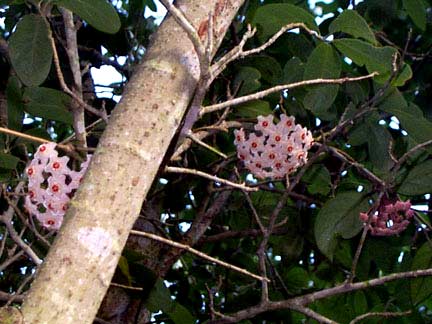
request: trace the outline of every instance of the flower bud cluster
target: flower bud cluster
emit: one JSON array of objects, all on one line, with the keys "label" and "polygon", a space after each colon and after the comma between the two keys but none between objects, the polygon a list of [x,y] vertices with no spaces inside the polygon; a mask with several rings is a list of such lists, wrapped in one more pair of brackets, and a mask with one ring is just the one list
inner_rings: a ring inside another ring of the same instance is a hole
[{"label": "flower bud cluster", "polygon": [[58,152],[55,150],[56,144],[51,142],[40,145],[37,150],[32,161],[25,170],[29,180],[28,191],[25,200],[25,206],[29,213],[35,216],[45,228],[58,230],[62,223],[64,215],[67,209],[67,205],[80,183],[90,161],[91,156],[87,156],[87,160],[81,164],[80,171],[73,171],[68,166],[69,158],[65,156],[59,157]]},{"label": "flower bud cluster", "polygon": [[273,119],[273,115],[263,116],[258,116],[258,122],[254,127],[256,132],[250,133],[247,139],[243,129],[234,131],[235,139],[234,144],[236,145],[238,158],[243,161],[247,169],[251,171],[256,177],[261,179],[268,178],[282,178],[286,175],[292,173],[299,167],[306,163],[308,151],[312,145],[313,139],[311,132],[295,123],[295,118],[282,114],[278,123],[274,124]]},{"label": "flower bud cluster", "polygon": [[[375,236],[390,236],[398,234],[405,230],[409,224],[414,214],[414,211],[410,209],[411,205],[410,201],[403,202],[398,200],[394,204],[390,203],[380,207],[376,214],[371,216],[371,221],[369,227],[371,234]],[[368,217],[369,217],[367,213],[360,213],[360,220],[366,223],[368,222]]]}]

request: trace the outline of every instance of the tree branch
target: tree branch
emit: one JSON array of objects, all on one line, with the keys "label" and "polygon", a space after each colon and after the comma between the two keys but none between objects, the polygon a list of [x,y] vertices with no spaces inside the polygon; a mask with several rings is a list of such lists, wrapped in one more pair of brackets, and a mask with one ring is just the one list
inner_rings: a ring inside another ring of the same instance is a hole
[{"label": "tree branch", "polygon": [[155,240],[174,247],[185,250],[195,255],[229,269],[243,274],[245,275],[261,281],[270,281],[267,278],[260,276],[254,274],[244,269],[240,268],[236,266],[222,261],[212,257],[189,246],[179,243],[173,241],[154,234],[134,230],[130,230],[132,235],[137,235],[145,237],[150,239]]},{"label": "tree branch", "polygon": [[352,82],[372,78],[378,74],[377,72],[373,72],[373,73],[363,76],[351,78],[348,77],[336,79],[317,79],[301,81],[289,84],[280,85],[249,95],[247,95],[217,104],[203,107],[200,112],[200,117],[208,113],[224,109],[224,108],[238,105],[254,100],[260,99],[270,94],[284,90],[287,90],[299,87],[311,85],[328,84],[342,84],[348,82]]},{"label": "tree branch", "polygon": [[235,183],[225,179],[220,178],[198,170],[185,168],[175,167],[169,167],[169,166],[165,168],[165,172],[176,173],[186,174],[190,174],[198,176],[217,182],[236,188],[241,190],[250,191],[258,191],[259,189],[260,188],[251,187],[241,184]]}]

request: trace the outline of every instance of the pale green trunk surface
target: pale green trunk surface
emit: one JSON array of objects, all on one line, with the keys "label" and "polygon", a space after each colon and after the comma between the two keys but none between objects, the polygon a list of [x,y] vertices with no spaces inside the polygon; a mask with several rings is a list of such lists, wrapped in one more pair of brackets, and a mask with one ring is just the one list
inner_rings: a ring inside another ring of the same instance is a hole
[{"label": "pale green trunk surface", "polygon": [[[43,265],[40,269],[22,308],[25,323],[68,324],[82,324],[91,323],[107,290],[130,230],[139,214],[144,199],[152,183],[171,140],[180,124],[195,89],[199,72],[199,64],[193,47],[182,28],[171,17],[162,24],[141,66],[137,69],[113,115],[94,156],[85,179],[72,203],[63,226]],[[239,0],[177,1],[180,7],[196,28],[207,19],[209,11],[215,8],[224,8],[216,18],[215,35],[218,44],[243,1]]]}]

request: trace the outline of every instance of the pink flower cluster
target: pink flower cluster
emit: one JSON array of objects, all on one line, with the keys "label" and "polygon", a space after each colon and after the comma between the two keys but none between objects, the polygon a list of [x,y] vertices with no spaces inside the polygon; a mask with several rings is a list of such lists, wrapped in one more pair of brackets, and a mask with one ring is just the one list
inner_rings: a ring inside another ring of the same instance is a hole
[{"label": "pink flower cluster", "polygon": [[234,131],[235,139],[234,144],[236,145],[238,158],[243,161],[245,165],[256,177],[261,179],[268,178],[282,178],[286,175],[292,173],[306,162],[308,151],[312,145],[313,139],[311,132],[295,123],[295,118],[281,114],[280,121],[276,124],[273,123],[273,115],[263,116],[258,116],[258,122],[253,128],[257,131],[250,134],[247,139],[243,129]]},{"label": "pink flower cluster", "polygon": [[[410,209],[411,205],[410,201],[403,202],[398,200],[394,203],[389,203],[385,205],[381,206],[376,214],[371,216],[372,218],[369,227],[371,234],[375,236],[390,236],[398,234],[405,230],[414,214],[414,211]],[[360,220],[366,223],[369,217],[367,213],[360,213]]]},{"label": "pink flower cluster", "polygon": [[55,150],[56,144],[51,142],[39,146],[32,161],[25,170],[29,180],[27,195],[25,199],[25,206],[29,213],[35,216],[45,228],[59,230],[69,201],[78,187],[87,168],[90,161],[90,156],[87,156],[87,160],[81,164],[80,171],[73,171],[68,166],[69,158],[65,156],[59,157],[58,152]]}]

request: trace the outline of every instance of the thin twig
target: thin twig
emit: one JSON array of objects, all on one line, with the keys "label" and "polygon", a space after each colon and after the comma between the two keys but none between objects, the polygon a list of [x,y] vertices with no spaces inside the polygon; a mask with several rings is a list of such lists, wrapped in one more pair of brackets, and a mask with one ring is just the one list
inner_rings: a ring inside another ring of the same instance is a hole
[{"label": "thin twig", "polygon": [[255,28],[252,29],[250,25],[247,26],[247,30],[239,44],[230,51],[215,63],[211,66],[212,74],[212,79],[218,76],[226,67],[229,63],[237,59],[241,58],[258,53],[263,51],[272,45],[277,39],[288,31],[293,29],[300,28],[304,30],[311,35],[316,37],[319,39],[324,41],[325,39],[318,34],[317,32],[310,29],[303,23],[292,23],[282,27],[282,28],[263,44],[260,46],[251,50],[243,51],[243,49],[247,41],[254,36],[256,32]]},{"label": "thin twig", "polygon": [[157,235],[141,231],[131,230],[131,234],[145,237],[150,239],[155,240],[174,247],[185,250],[193,254],[209,261],[245,275],[261,281],[268,281],[268,279],[264,277],[254,274],[244,269],[240,268],[236,266],[222,261],[212,257],[204,253],[194,249],[191,247],[162,237]]},{"label": "thin twig", "polygon": [[[19,137],[35,142],[43,144],[47,143],[51,141],[49,140],[26,134],[3,127],[0,127],[0,132],[3,133]],[[74,151],[73,147],[74,146],[70,145],[57,144],[57,147],[67,152],[69,152]]]},{"label": "thin twig", "polygon": [[[196,132],[193,133],[194,138],[202,141],[205,138],[215,133],[215,131],[226,131],[230,128],[241,128],[241,123],[234,121],[227,121],[229,122],[224,121],[219,125],[215,127],[210,126],[201,128]],[[186,137],[182,144],[178,146],[175,152],[171,157],[171,161],[175,161],[180,159],[180,157],[184,152],[188,150],[192,143],[192,139]]]},{"label": "thin twig", "polygon": [[193,141],[207,149],[216,154],[220,156],[225,159],[226,159],[229,157],[215,148],[207,144],[194,135],[192,132],[189,132],[188,137],[189,138]]},{"label": "thin twig", "polygon": [[[387,187],[385,181],[381,179],[374,174],[369,170],[349,156],[347,153],[330,146],[325,145],[325,149],[330,153],[342,161],[356,168],[359,172],[361,174],[370,181],[376,185],[377,185],[382,188],[383,188]],[[316,143],[315,145],[322,145],[317,143]]]},{"label": "thin twig", "polygon": [[355,253],[351,267],[351,271],[347,279],[348,282],[352,283],[356,275],[356,271],[359,259],[364,245],[372,218],[372,217],[378,209],[381,202],[381,200],[384,195],[384,191],[381,191],[378,196],[375,202],[370,209],[368,213],[369,216],[368,221],[364,226],[363,229],[362,234]]},{"label": "thin twig", "polygon": [[130,290],[138,291],[142,291],[145,290],[141,287],[135,287],[127,285],[120,284],[111,282],[110,285],[111,286],[122,288]]},{"label": "thin twig", "polygon": [[23,296],[21,294],[26,285],[33,279],[36,273],[37,272],[33,272],[25,278],[16,291],[15,294],[11,295],[11,297],[4,306],[8,306],[16,300],[19,296]]},{"label": "thin twig", "polygon": [[363,314],[358,316],[351,321],[350,322],[349,324],[354,324],[359,322],[369,317],[385,317],[383,318],[399,317],[409,315],[413,312],[410,310],[403,312],[372,312]]},{"label": "thin twig", "polygon": [[8,301],[12,298],[14,298],[14,301],[18,303],[22,303],[24,299],[25,295],[23,294],[11,294],[1,291],[0,292],[0,301]]},{"label": "thin twig", "polygon": [[202,177],[210,180],[230,186],[241,190],[250,191],[257,191],[260,189],[258,188],[250,187],[243,184],[235,183],[225,179],[220,178],[198,170],[178,167],[166,167],[164,172],[175,173],[186,174],[190,174]]},{"label": "thin twig", "polygon": [[338,324],[338,322],[332,320],[318,313],[307,307],[306,307],[299,305],[294,304],[289,308],[291,309],[301,313],[312,319],[314,319],[319,322],[317,323],[334,324]]},{"label": "thin twig", "polygon": [[418,151],[432,144],[432,140],[428,140],[428,141],[421,143],[415,146],[408,151],[400,157],[396,164],[393,166],[392,171],[393,172],[397,172],[401,166],[402,165],[407,161],[409,157]]},{"label": "thin twig", "polygon": [[[2,214],[0,216],[0,220],[6,227],[12,240],[23,250],[36,265],[41,265],[42,261],[37,255],[31,248],[31,247],[24,242],[20,236],[16,231],[12,224],[12,220],[14,213],[14,208],[10,205],[7,210]],[[16,186],[15,191],[16,193],[20,192],[24,184],[25,183],[21,182]]]},{"label": "thin twig", "polygon": [[276,86],[262,91],[257,92],[253,94],[240,97],[227,101],[218,104],[207,106],[202,108],[200,112],[200,116],[209,113],[216,111],[221,110],[227,107],[239,105],[250,101],[260,99],[270,94],[281,91],[309,85],[330,84],[342,84],[348,82],[352,82],[372,78],[378,74],[378,72],[373,72],[373,73],[363,76],[351,78],[347,77],[336,79],[320,79],[306,80],[293,83]]},{"label": "thin twig", "polygon": [[59,80],[60,85],[63,91],[79,103],[86,110],[103,119],[107,122],[108,118],[105,111],[102,110],[100,111],[84,102],[80,97],[70,90],[66,83],[62,72],[55,42],[51,32],[48,34],[53,52],[53,60],[57,76]]},{"label": "thin twig", "polygon": [[[70,90],[82,101],[83,100],[82,89],[82,78],[80,64],[80,60],[78,52],[77,31],[74,24],[72,12],[64,8],[60,8],[63,18],[65,30],[66,42],[65,50],[69,60],[69,66],[72,73],[73,81],[73,85]],[[77,101],[73,101],[71,105],[73,117],[73,126],[76,135],[81,147],[87,147],[84,114],[84,107]]]}]

